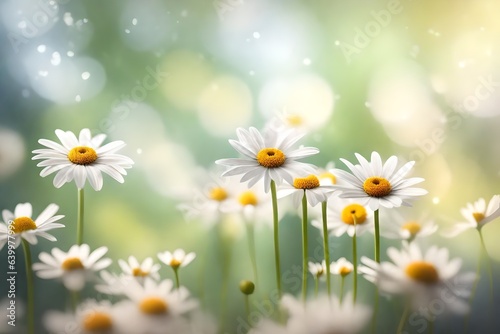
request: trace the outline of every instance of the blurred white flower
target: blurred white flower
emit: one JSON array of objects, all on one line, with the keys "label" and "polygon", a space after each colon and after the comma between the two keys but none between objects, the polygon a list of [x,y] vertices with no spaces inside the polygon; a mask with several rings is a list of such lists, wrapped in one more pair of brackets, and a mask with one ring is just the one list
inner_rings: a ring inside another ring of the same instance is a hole
[{"label": "blurred white flower", "polygon": [[15,173],[19,168],[22,164],[25,158],[25,145],[23,139],[20,134],[12,130],[4,128],[0,128],[0,179],[4,179]]},{"label": "blurred white flower", "polygon": [[479,230],[488,223],[500,216],[500,195],[494,195],[486,207],[486,202],[483,197],[472,203],[467,203],[466,207],[461,209],[460,211],[462,215],[466,220],[466,222],[457,223],[454,227],[443,233],[444,236],[449,237],[453,237],[469,229],[477,229]]},{"label": "blurred white flower", "polygon": [[418,220],[409,219],[401,214],[396,210],[392,210],[387,214],[389,215],[387,219],[388,223],[382,226],[381,235],[387,238],[412,241],[417,238],[424,238],[436,232],[439,227],[431,220],[426,218],[425,214],[421,215]]},{"label": "blurred white flower", "polygon": [[0,251],[3,247],[9,238],[13,238],[14,246],[16,249],[23,239],[33,245],[37,244],[37,237],[42,237],[50,241],[56,241],[57,239],[46,231],[64,227],[64,225],[55,222],[65,217],[62,215],[55,215],[59,208],[56,204],[51,204],[41,213],[38,216],[34,221],[32,218],[32,205],[29,203],[21,203],[16,205],[14,212],[7,210],[3,210],[2,213],[3,222],[0,222]]},{"label": "blurred white flower", "polygon": [[228,140],[232,147],[241,154],[245,156],[244,158],[233,158],[216,160],[216,164],[222,165],[229,168],[221,176],[230,176],[243,174],[241,182],[249,181],[248,186],[251,187],[263,178],[265,192],[269,192],[271,180],[274,180],[278,186],[285,180],[292,185],[294,175],[301,175],[309,173],[316,173],[312,165],[296,161],[306,157],[319,153],[319,149],[312,147],[303,147],[296,149],[292,149],[292,146],[304,136],[293,130],[279,131],[269,130],[261,134],[254,126],[247,130],[240,127],[236,131],[239,140]]},{"label": "blurred white flower", "polygon": [[469,307],[465,298],[469,297],[471,287],[476,275],[471,272],[459,274],[462,263],[460,258],[449,259],[448,249],[432,246],[424,254],[417,244],[404,242],[401,250],[391,247],[386,251],[392,262],[386,262],[378,263],[364,256],[360,259],[364,266],[360,266],[359,271],[368,280],[377,285],[381,292],[392,294],[402,294],[410,297],[412,309],[418,310],[422,307],[427,307],[436,300],[442,300],[446,305],[446,311],[463,314],[468,311]]},{"label": "blurred white flower", "polygon": [[81,245],[73,245],[68,252],[64,252],[57,248],[53,248],[50,254],[42,252],[38,255],[41,262],[33,264],[33,269],[40,278],[47,279],[61,278],[65,286],[68,290],[77,291],[83,289],[86,281],[94,278],[94,273],[108,267],[113,261],[108,258],[102,258],[108,250],[105,246],[98,248],[91,253],[89,245],[83,244]]},{"label": "blurred white flower", "polygon": [[320,279],[325,278],[327,274],[326,265],[325,261],[324,260],[320,263],[317,263],[309,261],[308,264],[308,268],[310,273],[316,278]]},{"label": "blurred white flower", "polygon": [[412,168],[415,163],[414,161],[408,162],[397,171],[398,158],[392,155],[383,165],[380,155],[376,152],[372,152],[370,163],[362,155],[355,153],[360,165],[355,165],[344,159],[340,159],[350,170],[352,174],[336,168],[333,172],[338,178],[345,182],[337,185],[337,187],[341,192],[340,197],[356,199],[363,205],[367,206],[372,210],[378,210],[380,206],[388,208],[400,207],[401,205],[410,206],[409,201],[415,197],[427,194],[427,191],[421,188],[410,187],[425,180],[422,178],[414,178],[404,179],[404,177]]},{"label": "blurred white flower", "polygon": [[349,295],[344,299],[342,303],[334,296],[321,295],[317,298],[309,300],[305,303],[296,299],[290,295],[286,295],[282,297],[281,306],[288,312],[289,316],[287,323],[282,327],[274,323],[268,321],[264,321],[260,323],[248,333],[255,334],[263,334],[286,333],[301,334],[306,333],[310,334],[341,333],[352,334],[361,332],[370,320],[371,312],[369,307],[359,304],[353,304],[352,299]]},{"label": "blurred white flower", "polygon": [[81,129],[78,139],[72,131],[64,131],[57,129],[55,132],[62,145],[50,140],[40,138],[39,143],[48,148],[34,150],[35,155],[32,160],[43,160],[36,165],[44,168],[39,175],[44,177],[56,172],[53,183],[56,188],[60,188],[65,183],[75,180],[77,188],[82,189],[87,179],[93,189],[97,191],[101,190],[103,183],[102,173],[106,173],[120,183],[124,182],[123,175],[127,174],[125,169],[131,168],[134,163],[130,158],[115,153],[126,145],[123,141],[114,141],[103,146],[101,146],[106,137],[103,133],[92,137],[89,129]]},{"label": "blurred white flower", "polygon": [[177,249],[173,252],[166,251],[162,253],[158,253],[158,258],[164,263],[174,269],[178,269],[180,267],[185,267],[195,259],[196,255],[194,252],[187,253],[182,249]]},{"label": "blurred white flower", "polygon": [[330,266],[330,272],[335,275],[339,275],[343,277],[344,277],[350,274],[353,270],[353,264],[347,260],[343,256],[336,261],[331,263]]},{"label": "blurred white flower", "polygon": [[43,320],[44,326],[50,333],[59,334],[66,334],[70,330],[74,333],[96,333],[117,334],[128,333],[127,320],[119,310],[108,301],[104,301],[86,300],[78,306],[75,312],[70,312],[50,311],[45,314]]},{"label": "blurred white flower", "polygon": [[119,303],[120,314],[128,319],[128,331],[131,333],[169,333],[182,333],[185,324],[182,320],[181,316],[197,308],[198,304],[196,300],[190,298],[188,290],[184,287],[177,289],[173,289],[173,282],[167,279],[159,282],[147,277],[142,286],[137,280],[132,280],[127,284],[127,288],[124,292],[128,299]]},{"label": "blurred white flower", "polygon": [[118,263],[124,274],[128,276],[131,276],[137,279],[143,279],[146,277],[151,277],[157,280],[161,277],[158,272],[160,268],[160,264],[154,264],[152,257],[148,257],[141,263],[139,263],[135,256],[129,256],[128,261],[125,261],[121,259],[118,260]]}]

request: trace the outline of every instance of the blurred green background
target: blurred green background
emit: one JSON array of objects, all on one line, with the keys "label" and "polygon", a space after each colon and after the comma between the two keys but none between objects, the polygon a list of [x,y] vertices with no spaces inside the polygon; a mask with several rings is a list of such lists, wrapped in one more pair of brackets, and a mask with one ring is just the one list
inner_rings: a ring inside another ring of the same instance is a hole
[{"label": "blurred green background", "polygon": [[[354,151],[367,157],[375,149],[386,159],[391,155],[417,162],[413,175],[423,177],[429,194],[415,203],[414,215],[427,211],[442,228],[463,220],[458,211],[467,203],[499,193],[500,165],[500,44],[499,1],[277,1],[247,0],[181,1],[15,1],[1,0],[0,35],[0,208],[13,210],[17,203],[32,202],[35,216],[50,203],[58,203],[67,228],[55,231],[58,243],[42,240],[32,249],[36,262],[38,252],[56,247],[66,250],[76,241],[76,187],[72,182],[56,190],[52,185],[53,175],[42,179],[30,152],[41,147],[37,142],[40,138],[56,140],[55,128],[77,132],[88,126],[94,134],[106,133],[109,140],[124,140],[128,147],[122,152],[136,161],[123,186],[106,177],[102,192],[86,188],[86,240],[93,249],[106,244],[117,271],[116,259],[136,255],[139,259],[179,247],[199,254],[194,263],[181,272],[181,280],[199,298],[203,285],[208,291],[203,298],[216,316],[218,312],[221,271],[217,234],[196,221],[187,222],[176,205],[191,202],[193,189],[203,186],[196,176],[199,168],[211,170],[216,159],[237,156],[226,140],[234,138],[236,127],[262,126],[272,115],[299,115],[309,133],[304,143],[319,148],[321,153],[308,161],[324,167],[330,160],[342,168],[339,157],[354,161]],[[252,276],[242,231],[229,231],[234,239],[230,281],[228,320],[243,314],[243,302],[236,285],[240,279]],[[452,255],[464,258],[463,270],[475,270],[479,245],[478,235],[471,231],[451,240],[435,235],[421,244],[448,246]],[[284,270],[300,264],[300,220],[291,212],[282,220],[282,250]],[[274,272],[271,229],[257,230],[258,262],[265,292],[273,287]],[[56,282],[37,279],[37,309],[62,308],[65,290]],[[498,278],[500,222],[495,221],[485,228],[485,241]],[[335,259],[343,255],[350,259],[349,238],[332,239]],[[488,310],[486,278],[482,279],[474,307]],[[471,321],[479,333],[494,325],[475,311]],[[371,256],[372,239],[367,235],[360,238],[360,254]],[[362,278],[360,300],[369,301],[372,287]],[[389,323],[394,323],[391,313],[399,304],[393,301],[380,315]],[[318,233],[311,232],[311,252],[320,245]],[[173,277],[170,268],[162,267],[162,277]],[[453,322],[437,322],[441,329]],[[228,326],[233,329],[239,324],[231,320]],[[203,262],[211,270],[204,275]]]}]

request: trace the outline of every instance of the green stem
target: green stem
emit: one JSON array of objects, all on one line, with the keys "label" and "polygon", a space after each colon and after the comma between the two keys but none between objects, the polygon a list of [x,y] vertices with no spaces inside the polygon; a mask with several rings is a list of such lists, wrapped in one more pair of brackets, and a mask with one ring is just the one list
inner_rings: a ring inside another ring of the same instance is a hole
[{"label": "green stem", "polygon": [[254,227],[253,223],[249,222],[246,222],[247,235],[248,239],[248,247],[254,278],[255,286],[259,287],[258,278],[257,264],[256,255],[255,242]]},{"label": "green stem", "polygon": [[174,273],[175,277],[176,289],[179,289],[180,285],[178,270],[180,268],[173,268]]},{"label": "green stem", "polygon": [[331,294],[331,290],[330,259],[328,238],[327,221],[327,202],[325,201],[326,202],[322,202],[322,212],[323,234],[323,240],[324,256],[326,267],[326,277],[327,291],[329,297]]},{"label": "green stem", "polygon": [[379,292],[377,286],[375,290],[374,304],[374,308],[372,318],[371,327],[371,331],[372,333],[376,333],[377,322],[377,318],[379,309]]},{"label": "green stem", "polygon": [[278,208],[277,199],[276,184],[272,179],[270,185],[272,198],[273,216],[273,221],[274,243],[275,263],[276,277],[276,281],[279,299],[281,299],[282,295],[281,279],[280,258],[279,235],[279,231]]},{"label": "green stem", "polygon": [[357,259],[357,242],[356,223],[357,223],[355,215],[353,215],[354,227],[355,229],[354,234],[352,238],[352,244],[353,264],[353,303],[357,302],[356,301],[357,295],[357,274],[358,270]]},{"label": "green stem", "polygon": [[487,269],[488,273],[490,294],[489,292],[490,303],[493,303],[493,272],[491,264],[491,261],[489,261],[489,257],[481,230],[479,230],[479,234],[481,243],[481,257],[485,260]]},{"label": "green stem", "polygon": [[226,322],[227,304],[230,274],[231,255],[232,255],[231,249],[232,244],[232,240],[226,237],[223,232],[223,228],[224,221],[218,224],[219,239],[222,261],[222,268],[221,272],[222,276],[220,300],[219,329],[221,333],[224,333],[224,329]]},{"label": "green stem", "polygon": [[378,209],[374,211],[374,216],[375,236],[375,261],[378,263],[380,263],[380,235],[379,216],[379,211]]},{"label": "green stem", "polygon": [[80,295],[79,297],[79,292],[75,290],[70,290],[69,293],[70,293],[71,303],[71,308],[73,312],[75,312],[77,307],[79,303]]},{"label": "green stem", "polygon": [[429,323],[429,334],[433,334],[434,332],[434,321],[436,320],[430,320]]},{"label": "green stem", "polygon": [[345,277],[341,275],[340,291],[339,298],[339,302],[342,303],[343,296],[344,286]]},{"label": "green stem", "polygon": [[34,286],[32,266],[31,254],[29,245],[27,241],[23,239],[22,243],[25,256],[26,276],[27,286],[27,310],[28,332],[30,334],[34,334]]},{"label": "green stem", "polygon": [[250,310],[249,295],[245,294],[244,296],[245,304],[245,312],[247,320],[248,323],[251,324],[250,317]]},{"label": "green stem", "polygon": [[315,284],[314,293],[315,297],[317,297],[319,289],[319,279],[316,275],[315,277]]},{"label": "green stem", "polygon": [[409,303],[407,302],[406,301],[404,310],[399,322],[396,334],[401,334],[403,331],[404,327],[409,315]]},{"label": "green stem", "polygon": [[302,298],[305,303],[307,292],[307,284],[308,270],[307,266],[308,246],[307,223],[307,202],[306,191],[304,190],[302,201],[302,255],[303,259],[302,263],[303,267],[302,284]]},{"label": "green stem", "polygon": [[83,243],[83,236],[84,226],[83,228],[84,220],[84,189],[82,188],[83,189],[78,189],[78,206],[77,227],[77,244],[80,245]]}]

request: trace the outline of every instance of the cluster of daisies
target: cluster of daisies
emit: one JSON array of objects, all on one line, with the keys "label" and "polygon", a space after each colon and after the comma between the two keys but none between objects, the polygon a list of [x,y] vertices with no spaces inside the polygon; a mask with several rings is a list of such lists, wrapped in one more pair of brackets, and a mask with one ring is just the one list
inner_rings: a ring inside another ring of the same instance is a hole
[{"label": "cluster of daisies", "polygon": [[[193,200],[179,204],[179,208],[191,219],[203,220],[211,225],[220,225],[227,220],[240,222],[246,229],[249,257],[253,273],[253,282],[247,281],[239,287],[246,299],[246,325],[236,330],[251,333],[358,333],[366,328],[371,319],[374,325],[378,310],[378,298],[374,298],[372,305],[363,305],[357,299],[358,276],[362,276],[376,287],[376,295],[400,295],[405,306],[397,331],[401,333],[407,324],[409,311],[419,311],[437,299],[444,301],[447,311],[466,314],[479,278],[477,274],[461,271],[462,259],[451,256],[446,248],[435,246],[421,248],[418,241],[436,232],[439,225],[428,217],[410,218],[398,210],[428,192],[416,186],[425,180],[418,177],[408,177],[415,162],[401,164],[395,155],[384,161],[378,152],[373,152],[369,160],[356,152],[356,163],[340,158],[347,170],[335,168],[332,163],[319,167],[301,160],[320,153],[318,148],[299,146],[304,133],[272,120],[261,132],[253,127],[236,129],[237,139],[228,142],[242,157],[217,160],[215,164],[224,169],[197,190]],[[72,297],[72,305],[63,311],[48,311],[43,316],[44,327],[52,333],[213,333],[226,331],[223,311],[203,311],[188,289],[180,284],[179,270],[195,260],[195,254],[178,249],[173,252],[158,253],[157,258],[173,270],[175,280],[161,279],[160,266],[151,256],[141,261],[132,256],[117,261],[122,273],[108,272],[112,260],[104,257],[109,249],[103,246],[92,251],[89,245],[83,242],[84,221],[83,190],[87,181],[95,191],[102,190],[104,173],[121,183],[134,162],[129,157],[116,153],[126,145],[123,141],[116,141],[103,145],[106,135],[92,136],[88,129],[82,129],[78,137],[69,131],[55,130],[60,143],[44,139],[38,142],[47,148],[35,150],[33,160],[43,160],[36,165],[42,168],[41,177],[55,173],[53,183],[56,188],[73,181],[78,189],[77,242],[66,252],[58,248],[38,254],[39,262],[32,263],[30,248],[37,244],[38,236],[56,242],[51,230],[64,227],[58,206],[52,203],[35,218],[30,203],[17,204],[13,212],[3,209],[0,227],[0,250],[7,245],[10,250],[22,245],[25,253],[27,282],[27,333],[34,333],[34,296],[33,271],[41,279],[60,280]],[[300,216],[302,224],[302,291],[285,291],[282,277],[279,224],[286,212]],[[250,316],[258,310],[252,310],[248,298],[257,291],[253,298],[270,299],[273,292],[263,290],[260,286],[254,229],[261,221],[272,228],[275,269],[265,271],[267,280],[274,270],[277,301],[271,317],[258,316],[259,321],[252,321]],[[488,203],[482,198],[460,210],[465,220],[442,234],[451,238],[468,229],[476,229],[481,241],[481,257],[488,258],[482,235],[482,228],[500,215],[500,195],[495,195]],[[322,236],[323,259],[318,259],[308,253],[308,231],[310,227],[318,228]],[[374,254],[358,254],[357,237],[368,231],[374,236]],[[331,243],[346,234],[352,241],[351,253],[330,255]],[[400,247],[385,248],[389,261],[381,262],[382,238],[401,240]],[[90,285],[104,298],[80,300],[80,292]],[[340,292],[333,293],[331,281],[332,274],[340,278]],[[344,281],[352,278],[351,291],[344,291]],[[311,275],[314,280],[314,294],[310,291],[308,283]],[[214,321],[212,313],[219,313],[219,325]]]}]

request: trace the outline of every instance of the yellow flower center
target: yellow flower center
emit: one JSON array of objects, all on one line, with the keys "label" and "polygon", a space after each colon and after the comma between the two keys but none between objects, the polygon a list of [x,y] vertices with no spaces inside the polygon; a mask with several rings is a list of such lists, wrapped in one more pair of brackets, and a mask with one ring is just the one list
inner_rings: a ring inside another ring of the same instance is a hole
[{"label": "yellow flower center", "polygon": [[478,224],[485,218],[485,215],[482,213],[478,212],[476,212],[472,213],[473,216],[476,221],[477,225]]},{"label": "yellow flower center", "polygon": [[344,266],[340,268],[339,273],[342,277],[344,277],[351,273],[352,270],[349,268]]},{"label": "yellow flower center", "polygon": [[12,226],[11,228],[12,232],[17,233],[15,234],[21,233],[28,230],[34,230],[37,228],[36,223],[29,217],[23,216],[17,218],[12,222]]},{"label": "yellow flower center", "polygon": [[170,266],[175,269],[179,268],[181,264],[181,261],[178,260],[174,258],[170,262]]},{"label": "yellow flower center", "polygon": [[302,178],[295,178],[293,182],[293,186],[298,189],[311,189],[319,187],[320,185],[319,179],[314,175],[309,175],[309,176]]},{"label": "yellow flower center", "polygon": [[284,153],[280,150],[276,148],[264,148],[258,152],[256,159],[259,164],[264,167],[269,168],[276,168],[281,166],[285,163],[286,157]]},{"label": "yellow flower center", "polygon": [[95,332],[99,332],[112,329],[112,321],[111,317],[107,314],[102,312],[94,312],[85,316],[83,320],[83,327],[86,331]]},{"label": "yellow flower center", "polygon": [[324,272],[323,268],[322,268],[318,269],[318,270],[316,274],[316,277],[321,277],[324,273]]},{"label": "yellow flower center", "polygon": [[221,187],[215,187],[210,190],[209,197],[210,199],[221,202],[227,199],[228,195],[225,189]]},{"label": "yellow flower center", "polygon": [[332,173],[328,172],[325,172],[319,175],[320,180],[321,179],[330,179],[332,184],[336,184],[336,178]]},{"label": "yellow flower center", "polygon": [[258,204],[258,201],[257,197],[254,192],[253,192],[249,190],[247,191],[242,192],[238,198],[239,202],[242,206],[250,205],[255,206]]},{"label": "yellow flower center", "polygon": [[418,223],[414,221],[410,221],[410,222],[405,223],[401,228],[410,232],[411,236],[415,236],[416,235],[420,232],[421,228],[421,225]]},{"label": "yellow flower center", "polygon": [[141,268],[134,268],[132,271],[133,276],[136,277],[144,277],[148,276],[149,273],[145,271],[141,270]]},{"label": "yellow flower center", "polygon": [[362,224],[366,221],[367,215],[367,213],[365,207],[361,205],[357,204],[349,204],[342,210],[341,214],[341,218],[342,220],[345,224],[354,225],[354,223],[359,224],[357,225]]},{"label": "yellow flower center", "polygon": [[86,165],[91,164],[95,161],[96,161],[98,157],[96,152],[93,148],[85,146],[77,146],[70,150],[68,154],[68,158],[72,163],[80,165]]},{"label": "yellow flower center", "polygon": [[67,259],[63,261],[62,266],[61,264],[63,270],[70,271],[75,270],[84,269],[84,267],[80,259],[76,257],[70,257],[72,258],[67,258]]},{"label": "yellow flower center", "polygon": [[439,278],[438,272],[433,264],[427,262],[421,261],[416,261],[411,263],[405,268],[405,272],[408,276],[417,281],[423,283],[428,284],[432,284],[438,282]]},{"label": "yellow flower center", "polygon": [[300,116],[295,114],[291,114],[286,116],[286,120],[290,126],[299,126],[303,124],[304,122],[303,118]]},{"label": "yellow flower center", "polygon": [[144,313],[148,314],[153,315],[165,314],[168,310],[168,306],[166,302],[162,299],[158,297],[147,297],[142,300],[139,305],[139,309]]},{"label": "yellow flower center", "polygon": [[372,197],[377,197],[377,198],[386,196],[391,193],[392,187],[390,183],[387,179],[380,177],[371,177],[367,179],[363,184],[363,188],[366,194]]}]

